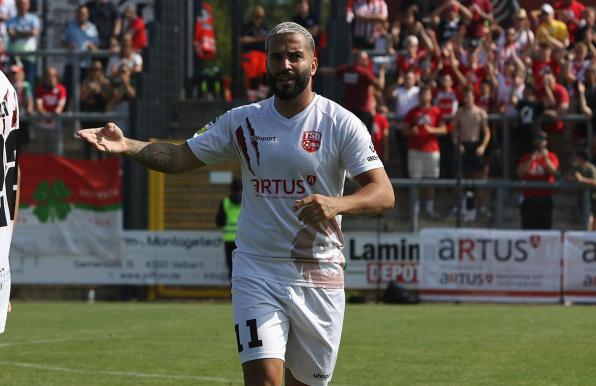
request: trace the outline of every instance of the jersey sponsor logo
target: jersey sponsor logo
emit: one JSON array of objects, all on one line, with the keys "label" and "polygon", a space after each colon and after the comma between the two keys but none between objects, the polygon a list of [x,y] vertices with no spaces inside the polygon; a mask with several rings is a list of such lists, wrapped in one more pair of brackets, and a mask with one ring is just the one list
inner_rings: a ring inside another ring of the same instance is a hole
[{"label": "jersey sponsor logo", "polygon": [[251,182],[255,191],[259,195],[281,195],[304,194],[305,190],[304,180],[300,179],[252,179]]},{"label": "jersey sponsor logo", "polygon": [[267,136],[251,135],[251,141],[271,142],[275,142],[277,141],[277,137],[275,136]]},{"label": "jersey sponsor logo", "polygon": [[312,131],[303,132],[302,139],[302,146],[304,150],[310,153],[314,153],[320,148],[322,135],[320,132]]}]

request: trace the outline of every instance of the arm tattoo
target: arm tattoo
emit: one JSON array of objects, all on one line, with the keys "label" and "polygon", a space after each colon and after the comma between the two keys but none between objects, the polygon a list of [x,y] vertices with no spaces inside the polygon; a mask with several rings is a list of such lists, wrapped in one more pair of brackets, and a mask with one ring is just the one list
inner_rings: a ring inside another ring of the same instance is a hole
[{"label": "arm tattoo", "polygon": [[149,168],[160,172],[169,173],[176,173],[181,171],[179,150],[176,145],[169,143],[151,143],[144,147],[134,154],[129,154],[130,157]]}]

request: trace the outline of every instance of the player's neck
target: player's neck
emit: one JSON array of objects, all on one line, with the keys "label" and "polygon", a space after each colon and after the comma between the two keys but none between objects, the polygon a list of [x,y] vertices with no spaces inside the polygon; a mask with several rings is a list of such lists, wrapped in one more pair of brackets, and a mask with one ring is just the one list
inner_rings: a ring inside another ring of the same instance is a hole
[{"label": "player's neck", "polygon": [[309,88],[307,88],[299,95],[294,99],[286,101],[279,98],[274,98],[274,102],[275,108],[278,112],[280,114],[286,118],[291,118],[306,109],[315,97],[315,93]]}]

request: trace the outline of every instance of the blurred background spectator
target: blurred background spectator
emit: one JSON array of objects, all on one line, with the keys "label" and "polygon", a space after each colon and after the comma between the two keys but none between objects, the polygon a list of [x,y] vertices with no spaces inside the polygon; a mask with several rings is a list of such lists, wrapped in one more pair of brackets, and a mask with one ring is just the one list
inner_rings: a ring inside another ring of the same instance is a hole
[{"label": "blurred background spectator", "polygon": [[[89,11],[87,7],[83,5],[78,8],[76,14],[76,19],[68,24],[64,37],[63,45],[69,50],[78,52],[83,51],[88,51],[92,52],[97,50],[99,42],[98,32],[95,25],[89,21]],[[68,95],[73,95],[72,89],[74,82],[73,76],[75,76],[73,71],[74,63],[74,59],[69,58],[64,71],[63,82],[67,90]],[[91,57],[83,58],[79,61],[80,71],[80,80],[84,79],[91,64]]]},{"label": "blurred background spectator", "polygon": [[265,81],[266,73],[266,61],[265,40],[269,30],[265,23],[265,11],[263,7],[259,6],[255,6],[252,10],[250,20],[243,26],[240,41],[242,48],[242,64],[244,69],[245,85],[248,100],[252,101],[265,98],[269,91]]},{"label": "blurred background spectator", "polygon": [[[30,12],[30,0],[16,0],[17,15],[11,18],[6,22],[6,26],[9,37],[9,43],[8,48],[12,51],[31,52],[36,51],[40,29],[40,21],[37,15]],[[33,55],[19,55],[19,60],[22,64],[24,68],[26,78],[30,84],[35,84],[37,70],[36,66],[37,58]]]},{"label": "blurred background spectator", "polygon": [[107,73],[109,77],[112,77],[118,73],[119,68],[126,66],[132,74],[140,73],[143,69],[143,60],[141,55],[134,51],[133,46],[132,35],[125,35],[122,40],[119,54],[111,56],[107,65]]},{"label": "blurred background spectator", "polygon": [[136,53],[140,53],[147,46],[148,42],[146,29],[144,21],[137,13],[134,6],[129,5],[124,8],[121,22],[122,28],[122,35],[121,39],[123,39],[123,35],[130,35],[132,40],[132,48]]},{"label": "blurred background spectator", "polygon": [[111,39],[118,39],[121,32],[121,21],[118,9],[114,2],[107,0],[91,0],[84,4],[89,9],[89,20],[97,27],[99,39],[99,48],[103,49],[107,49],[110,47]]},{"label": "blurred background spectator", "polygon": [[31,85],[25,78],[24,70],[22,66],[12,65],[8,74],[8,78],[16,91],[19,104],[19,113],[20,117],[25,118],[20,121],[19,130],[19,151],[27,151],[31,139],[30,128],[30,124],[29,120],[34,111],[33,90]]},{"label": "blurred background spectator", "polygon": [[43,81],[37,88],[35,93],[36,103],[36,110],[40,115],[37,120],[35,130],[33,134],[32,151],[42,153],[47,152],[51,149],[56,153],[61,153],[58,149],[62,138],[62,122],[54,116],[61,114],[65,108],[67,97],[67,93],[65,88],[59,81],[58,70],[54,67],[50,67],[44,72]]}]

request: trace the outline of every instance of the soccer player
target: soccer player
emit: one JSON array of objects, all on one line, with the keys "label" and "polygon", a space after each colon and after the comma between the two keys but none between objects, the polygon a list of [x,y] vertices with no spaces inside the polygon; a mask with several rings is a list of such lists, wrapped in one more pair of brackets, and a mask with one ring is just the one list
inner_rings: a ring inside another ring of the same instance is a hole
[{"label": "soccer player", "polygon": [[9,300],[11,285],[9,263],[8,257],[16,214],[18,207],[18,182],[19,176],[17,154],[17,141],[19,125],[18,104],[16,91],[4,74],[0,71],[0,94],[2,98],[0,104],[0,117],[3,129],[0,135],[0,160],[2,164],[0,171],[0,333],[4,333],[7,315],[11,308]]},{"label": "soccer player", "polygon": [[[148,143],[126,138],[115,124],[109,123],[103,128],[79,130],[78,135],[101,151],[124,154],[153,169],[163,172],[181,172],[238,157],[242,164],[243,193],[234,256],[232,279],[232,295],[237,343],[244,374],[245,385],[281,385],[285,366],[286,385],[327,385],[331,380],[338,352],[344,313],[343,268],[346,261],[341,251],[344,241],[340,226],[342,215],[374,215],[394,206],[394,191],[364,124],[343,107],[311,91],[312,77],[317,71],[313,37],[302,27],[289,21],[275,26],[266,39],[268,77],[274,96],[260,102],[232,109],[201,129],[184,144]],[[342,196],[346,172],[354,177],[361,187],[353,194]]]}]

